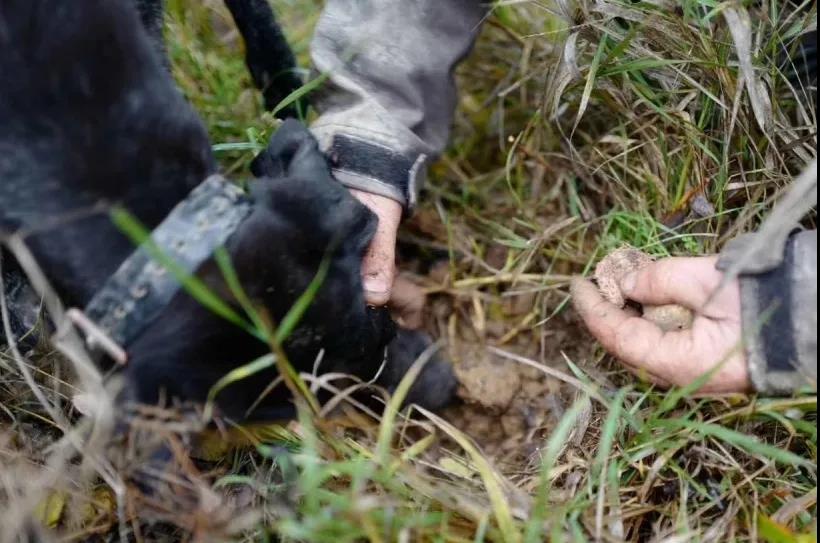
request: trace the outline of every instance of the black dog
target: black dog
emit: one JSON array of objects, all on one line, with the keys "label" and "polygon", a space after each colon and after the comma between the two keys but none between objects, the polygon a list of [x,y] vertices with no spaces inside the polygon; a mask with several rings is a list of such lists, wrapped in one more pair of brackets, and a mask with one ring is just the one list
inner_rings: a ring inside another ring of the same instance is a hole
[{"label": "black dog", "polygon": [[[101,202],[118,203],[153,230],[216,168],[204,126],[174,86],[134,6],[125,0],[7,0],[0,5],[0,230],[25,232],[28,245],[66,304],[82,308],[94,303],[135,247],[112,223],[107,213],[94,212]],[[392,388],[426,344],[419,336],[403,331],[401,341],[388,348],[395,331],[387,311],[365,306],[360,276],[360,259],[375,229],[376,218],[333,180],[315,141],[301,125],[292,120],[285,123],[253,167],[261,178],[251,183],[248,212],[224,244],[247,296],[278,324],[330,254],[328,271],[314,299],[283,348],[298,371],[310,371],[321,352],[320,372],[344,372]],[[128,397],[148,404],[164,399],[203,401],[215,382],[232,369],[270,352],[269,347],[214,313],[181,290],[126,341]],[[245,419],[249,408],[278,374],[272,368],[226,387],[216,399],[222,414]],[[449,365],[434,359],[419,378],[408,400],[436,409],[449,401],[455,385]],[[249,416],[256,419],[278,419],[293,415],[292,403],[283,388],[276,388]],[[241,313],[238,304],[213,258],[196,267],[196,276]],[[379,372],[387,350],[387,371]]]}]

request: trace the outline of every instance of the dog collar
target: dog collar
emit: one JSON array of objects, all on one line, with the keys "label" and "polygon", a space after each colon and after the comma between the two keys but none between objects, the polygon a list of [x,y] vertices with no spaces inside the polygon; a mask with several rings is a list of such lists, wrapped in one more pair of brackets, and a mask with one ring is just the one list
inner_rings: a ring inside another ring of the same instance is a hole
[{"label": "dog collar", "polygon": [[[214,251],[225,243],[252,210],[251,200],[240,188],[219,175],[212,175],[190,192],[150,234],[155,247],[188,273],[194,273],[199,266],[213,255]],[[118,345],[127,347],[151,321],[158,317],[180,288],[180,283],[162,264],[153,259],[144,246],[135,250],[106,281],[85,308],[84,313],[105,334]]]}]

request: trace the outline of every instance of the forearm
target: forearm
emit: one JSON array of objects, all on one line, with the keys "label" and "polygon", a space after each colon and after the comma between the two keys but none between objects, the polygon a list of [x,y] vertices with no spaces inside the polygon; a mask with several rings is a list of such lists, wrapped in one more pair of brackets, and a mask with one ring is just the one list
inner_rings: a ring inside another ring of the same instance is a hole
[{"label": "forearm", "polygon": [[312,45],[312,56],[315,67],[329,78],[315,103],[321,115],[311,128],[330,158],[336,178],[345,185],[395,199],[407,208],[412,206],[426,173],[427,164],[442,152],[448,139],[457,98],[454,77],[454,69],[472,47],[485,11],[480,0],[329,0],[319,21]]},{"label": "forearm", "polygon": [[798,233],[790,237],[782,251],[782,260],[774,268],[758,273],[740,273],[741,302],[744,338],[750,375],[754,386],[758,391],[768,393],[787,393],[806,388],[816,389],[817,359],[817,231],[813,230]]}]

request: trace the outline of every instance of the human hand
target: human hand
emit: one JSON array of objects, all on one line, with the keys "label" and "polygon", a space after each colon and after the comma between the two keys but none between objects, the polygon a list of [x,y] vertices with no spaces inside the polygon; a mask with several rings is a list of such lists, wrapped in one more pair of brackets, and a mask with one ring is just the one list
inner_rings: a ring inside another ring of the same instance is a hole
[{"label": "human hand", "polygon": [[664,332],[655,324],[641,317],[633,310],[619,308],[604,299],[594,284],[582,278],[574,279],[571,288],[575,307],[591,332],[609,352],[621,360],[630,371],[662,386],[686,386],[716,366],[722,364],[702,388],[700,392],[742,392],[751,388],[746,358],[741,346],[741,312],[739,283],[735,279],[718,290],[724,275],[715,267],[717,257],[669,258],[655,262],[620,279],[619,286],[625,298],[646,305],[681,304],[696,313],[692,327],[686,330]]},{"label": "human hand", "polygon": [[423,324],[423,315],[426,299],[425,293],[422,288],[410,280],[399,275],[394,282],[391,297],[389,302],[392,315],[399,325],[404,328],[413,330],[420,329]]},{"label": "human hand", "polygon": [[395,275],[395,249],[397,232],[402,216],[402,206],[396,201],[386,197],[350,188],[350,193],[376,214],[379,220],[377,231],[364,258],[362,266],[362,275],[365,299],[368,304],[379,307],[386,305],[390,299]]}]

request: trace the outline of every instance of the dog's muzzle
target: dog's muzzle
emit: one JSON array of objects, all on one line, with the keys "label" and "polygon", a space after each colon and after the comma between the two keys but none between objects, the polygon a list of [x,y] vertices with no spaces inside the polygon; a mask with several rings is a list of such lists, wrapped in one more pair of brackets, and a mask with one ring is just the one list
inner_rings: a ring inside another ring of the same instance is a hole
[{"label": "dog's muzzle", "polygon": [[[110,340],[123,347],[131,343],[148,324],[158,317],[180,289],[179,273],[192,274],[223,245],[252,211],[252,200],[238,187],[219,175],[212,175],[190,192],[151,233],[151,239],[134,251],[107,280],[85,308],[84,313]],[[174,263],[175,273],[151,255],[146,248],[146,243],[151,243],[153,251],[159,251],[164,258]]]}]

